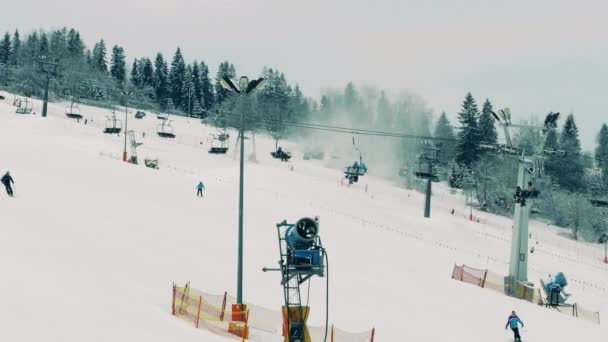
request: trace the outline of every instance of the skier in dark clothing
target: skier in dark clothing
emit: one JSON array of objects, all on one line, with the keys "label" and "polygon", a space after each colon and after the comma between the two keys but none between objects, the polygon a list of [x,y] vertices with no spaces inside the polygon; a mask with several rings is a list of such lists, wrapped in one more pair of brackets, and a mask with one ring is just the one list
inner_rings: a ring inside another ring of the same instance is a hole
[{"label": "skier in dark clothing", "polygon": [[4,176],[0,179],[0,182],[5,186],[7,194],[10,196],[13,196],[13,190],[11,186],[11,183],[14,184],[14,181],[12,177],[11,176],[9,171],[7,171]]},{"label": "skier in dark clothing", "polygon": [[521,342],[521,337],[519,333],[519,325],[520,323],[523,329],[524,325],[524,324],[517,315],[515,311],[512,311],[511,315],[508,318],[507,325],[506,323],[505,330],[509,327],[510,327],[514,334],[514,338],[515,342]]}]

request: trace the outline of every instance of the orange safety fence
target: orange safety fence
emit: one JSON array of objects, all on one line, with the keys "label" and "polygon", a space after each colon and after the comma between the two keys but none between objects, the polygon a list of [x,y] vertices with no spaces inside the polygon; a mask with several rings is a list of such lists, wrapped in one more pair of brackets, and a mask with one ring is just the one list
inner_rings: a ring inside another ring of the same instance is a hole
[{"label": "orange safety fence", "polygon": [[[191,323],[197,328],[202,327],[219,335],[237,337],[244,340],[248,338],[250,328],[278,335],[282,335],[283,325],[282,311],[274,310],[248,303],[245,304],[245,310],[239,311],[236,298],[227,294],[217,295],[207,293],[191,288],[189,282],[183,287],[173,285],[172,314]],[[335,342],[373,342],[375,329],[357,333],[348,332],[332,326],[328,333],[328,341]],[[308,326],[313,341],[322,341],[325,334],[325,327]]]},{"label": "orange safety fence", "polygon": [[[239,311],[235,312],[234,308],[225,308],[225,296],[207,294],[190,287],[189,282],[183,287],[179,287],[173,284],[172,314],[184,320],[192,323],[196,328],[203,327],[214,333],[228,337],[238,337],[240,340],[248,338],[247,311]],[[234,316],[238,316],[246,318],[242,321],[235,321],[230,318]]]},{"label": "orange safety fence", "polygon": [[452,277],[453,279],[479,286],[483,288],[485,284],[487,274],[487,270],[482,270],[469,267],[465,265],[459,266],[455,264],[453,270]]}]

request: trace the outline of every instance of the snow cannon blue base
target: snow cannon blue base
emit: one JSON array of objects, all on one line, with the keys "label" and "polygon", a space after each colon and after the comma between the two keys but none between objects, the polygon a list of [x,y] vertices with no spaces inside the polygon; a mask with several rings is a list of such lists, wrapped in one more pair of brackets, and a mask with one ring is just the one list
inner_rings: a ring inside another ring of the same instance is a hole
[{"label": "snow cannon blue base", "polygon": [[541,287],[545,293],[548,304],[553,306],[557,306],[565,304],[570,295],[565,292],[565,288],[568,284],[567,280],[563,272],[558,272],[553,280],[545,282],[541,279],[540,281]]}]

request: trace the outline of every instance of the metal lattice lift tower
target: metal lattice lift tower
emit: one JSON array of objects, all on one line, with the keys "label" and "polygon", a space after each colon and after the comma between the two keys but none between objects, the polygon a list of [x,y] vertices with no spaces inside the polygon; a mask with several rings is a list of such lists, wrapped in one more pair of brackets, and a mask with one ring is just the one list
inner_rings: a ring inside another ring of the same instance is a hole
[{"label": "metal lattice lift tower", "polygon": [[[511,249],[510,254],[509,274],[505,281],[509,289],[515,289],[518,283],[528,283],[527,273],[528,267],[527,261],[528,245],[528,227],[530,211],[530,206],[526,202],[528,198],[536,197],[538,193],[533,184],[533,180],[543,174],[544,155],[561,153],[559,151],[547,150],[546,146],[547,133],[555,128],[559,113],[549,113],[542,127],[511,124],[511,111],[507,108],[499,111],[500,114],[492,113],[497,122],[503,127],[507,144],[498,148],[503,152],[519,155],[518,160],[518,172],[517,185],[514,197],[515,203]],[[529,157],[524,156],[526,152],[513,147],[508,127],[513,127],[540,130],[541,137],[540,142]]]},{"label": "metal lattice lift tower", "polygon": [[277,224],[280,258],[279,264],[281,268],[275,269],[264,268],[263,271],[280,271],[282,276],[281,283],[283,287],[284,299],[283,315],[284,319],[284,334],[286,342],[311,342],[306,323],[310,307],[303,305],[301,286],[313,276],[325,277],[325,262],[326,254],[318,234],[318,219],[302,218],[294,224],[289,224],[285,221]]},{"label": "metal lattice lift tower", "polygon": [[[436,183],[439,179],[434,166],[437,162],[439,158],[439,154],[440,150],[427,141],[428,142],[423,142],[422,148],[424,151],[419,158],[419,170],[415,173],[418,178],[427,180],[425,202],[424,215],[425,219],[430,217],[431,201],[432,192],[431,189],[433,180]],[[426,167],[422,166],[426,164]]]}]

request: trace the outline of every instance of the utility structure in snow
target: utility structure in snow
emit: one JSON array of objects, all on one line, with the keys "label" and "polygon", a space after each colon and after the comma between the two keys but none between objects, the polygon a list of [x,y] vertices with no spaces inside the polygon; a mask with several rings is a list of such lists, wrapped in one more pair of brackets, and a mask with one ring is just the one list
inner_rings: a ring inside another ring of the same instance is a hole
[{"label": "utility structure in snow", "polygon": [[53,62],[49,61],[46,55],[42,55],[38,60],[40,68],[40,71],[46,74],[46,83],[44,96],[42,113],[42,117],[47,117],[47,110],[48,96],[50,81],[51,77],[56,77],[57,73],[58,61],[56,58]]},{"label": "utility structure in snow", "polygon": [[[309,312],[309,307],[303,304],[301,286],[315,276],[324,277],[327,258],[326,252],[319,236],[319,222],[318,217],[312,218],[305,217],[300,219],[294,224],[290,224],[285,220],[277,224],[277,229],[280,255],[279,268],[263,268],[263,271],[280,271],[284,297],[283,318],[283,335],[286,342],[310,342],[311,340],[306,323]],[[326,312],[326,339],[327,337],[327,310]]]},{"label": "utility structure in snow", "polygon": [[135,138],[135,134],[133,130],[129,130],[127,133],[130,143],[130,157],[127,162],[134,164],[138,164],[137,151],[137,147],[141,146],[144,143],[138,142],[137,142]]},{"label": "utility structure in snow", "polygon": [[[559,113],[550,113],[546,116],[543,127],[523,125],[516,125],[511,123],[511,114],[509,109],[505,108],[497,113],[492,112],[493,118],[503,127],[507,145],[497,145],[498,151],[518,155],[518,171],[517,184],[514,196],[515,200],[514,220],[512,235],[509,269],[508,275],[505,279],[505,288],[514,291],[521,284],[530,285],[527,272],[528,268],[527,262],[528,246],[528,227],[530,211],[530,205],[526,204],[527,199],[536,197],[539,193],[534,187],[533,180],[543,175],[544,155],[558,154],[561,152],[546,149],[546,142],[549,130],[555,129]],[[540,130],[541,139],[532,151],[524,151],[513,146],[509,131],[509,127]],[[526,152],[531,153],[526,157]]]},{"label": "utility structure in snow", "polygon": [[[242,283],[243,247],[243,222],[244,182],[244,138],[245,115],[244,111],[241,111],[241,123],[239,132],[240,146],[239,190],[239,207],[238,246],[237,271],[237,306],[235,309],[240,310],[244,309],[242,294]],[[238,86],[229,78],[223,78],[219,81],[221,85],[226,91],[233,92],[241,96],[246,97],[261,85],[265,78],[260,78],[256,80],[249,81],[248,77],[242,75],[238,82]]]},{"label": "utility structure in snow", "polygon": [[424,215],[425,218],[430,218],[432,189],[432,182],[437,182],[439,179],[434,166],[438,161],[440,152],[439,145],[435,146],[429,141],[422,141],[422,148],[423,152],[419,157],[419,166],[418,171],[415,172],[416,177],[427,181],[426,188]]}]

